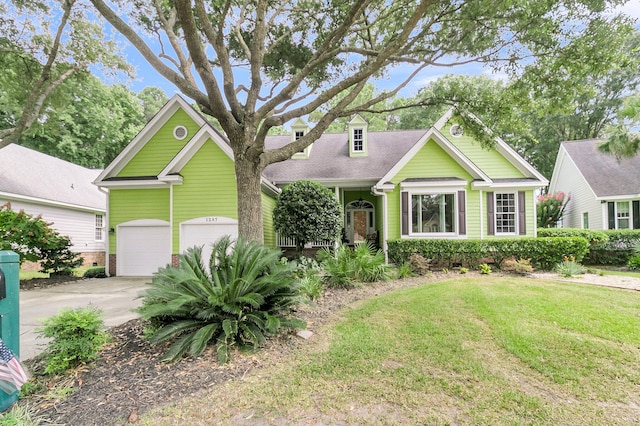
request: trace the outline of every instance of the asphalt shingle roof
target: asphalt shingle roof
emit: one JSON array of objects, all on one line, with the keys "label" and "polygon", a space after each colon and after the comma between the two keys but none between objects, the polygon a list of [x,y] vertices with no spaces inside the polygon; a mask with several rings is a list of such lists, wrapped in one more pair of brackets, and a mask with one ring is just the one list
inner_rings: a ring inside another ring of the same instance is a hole
[{"label": "asphalt shingle roof", "polygon": [[[401,131],[375,132],[367,132],[367,157],[349,157],[348,134],[344,133],[325,134],[313,143],[308,159],[290,159],[282,162],[269,165],[263,173],[266,178],[277,183],[284,182],[289,182],[301,179],[314,180],[325,180],[329,179],[342,180],[379,180],[404,156],[428,130],[403,130]],[[266,141],[266,146],[271,149],[283,146],[291,141],[291,135],[269,136]]]},{"label": "asphalt shingle roof", "polygon": [[100,170],[87,168],[14,144],[10,144],[0,150],[0,192],[9,193],[105,211],[106,207],[106,195],[91,183],[99,176]]},{"label": "asphalt shingle roof", "polygon": [[640,193],[640,155],[627,159],[617,160],[614,156],[603,153],[598,150],[598,145],[605,141],[599,139],[584,140],[563,142],[562,145],[581,172],[586,180],[598,197],[625,195],[632,195]]}]

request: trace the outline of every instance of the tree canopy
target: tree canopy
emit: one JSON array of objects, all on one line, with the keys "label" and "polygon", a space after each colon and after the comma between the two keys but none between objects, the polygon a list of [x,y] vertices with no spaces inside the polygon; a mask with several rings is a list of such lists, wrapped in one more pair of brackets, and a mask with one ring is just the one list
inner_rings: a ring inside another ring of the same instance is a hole
[{"label": "tree canopy", "polygon": [[[599,36],[601,27],[631,26],[629,21],[611,15],[610,7],[620,2],[596,0],[540,2],[505,0],[486,0],[467,2],[412,0],[384,1],[380,0],[271,2],[264,0],[245,1],[165,0],[90,0],[102,16],[121,33],[157,71],[197,103],[200,109],[217,120],[229,139],[235,157],[240,235],[262,241],[262,225],[260,205],[260,176],[266,165],[287,159],[313,142],[338,118],[369,110],[371,106],[393,96],[426,68],[467,64],[471,62],[490,63],[506,72],[517,73],[522,65],[539,63],[540,59],[564,53],[580,44],[590,56],[606,50]],[[277,149],[267,149],[264,139],[271,129],[317,111],[321,112],[313,129],[300,139]],[[377,79],[392,81],[392,87],[361,103],[357,99],[368,83]]]},{"label": "tree canopy", "polygon": [[0,148],[19,140],[24,132],[47,113],[47,101],[66,80],[79,73],[100,72],[105,75],[112,75],[119,72],[130,73],[132,69],[119,54],[120,50],[117,43],[107,36],[99,19],[88,12],[88,4],[82,0],[0,0],[0,63],[4,72],[0,78],[4,91],[0,95],[1,109],[4,126],[0,128]]}]

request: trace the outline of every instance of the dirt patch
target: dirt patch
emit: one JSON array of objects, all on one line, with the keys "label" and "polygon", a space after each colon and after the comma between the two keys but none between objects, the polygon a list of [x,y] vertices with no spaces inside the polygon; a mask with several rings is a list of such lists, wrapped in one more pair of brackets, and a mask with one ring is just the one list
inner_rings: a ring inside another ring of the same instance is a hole
[{"label": "dirt patch", "polygon": [[48,278],[34,278],[27,280],[20,280],[20,290],[27,291],[37,289],[42,289],[46,288],[53,287],[85,279],[86,278],[73,276],[60,275],[58,276],[52,276]]},{"label": "dirt patch", "polygon": [[[76,370],[70,375],[51,379],[47,384],[48,389],[63,388],[72,390],[71,395],[61,400],[54,400],[51,396],[35,395],[22,399],[17,403],[26,405],[46,424],[89,425],[118,425],[136,421],[139,415],[153,408],[194,395],[203,389],[244,377],[248,372],[271,364],[274,359],[281,359],[306,342],[292,333],[269,339],[259,353],[253,354],[234,353],[231,364],[219,365],[213,350],[209,350],[197,358],[185,358],[175,364],[165,364],[160,360],[167,349],[165,345],[152,346],[143,339],[144,323],[140,320],[133,320],[109,330],[114,340],[101,352],[100,359],[91,365]],[[321,300],[312,305],[300,307],[296,316],[306,321],[310,330],[315,330],[334,318],[337,311],[354,302],[399,289],[411,287],[452,277],[446,274],[435,274],[430,276],[377,283],[350,290],[335,289],[325,291]],[[26,362],[28,367],[37,372],[39,362],[37,358]]]}]

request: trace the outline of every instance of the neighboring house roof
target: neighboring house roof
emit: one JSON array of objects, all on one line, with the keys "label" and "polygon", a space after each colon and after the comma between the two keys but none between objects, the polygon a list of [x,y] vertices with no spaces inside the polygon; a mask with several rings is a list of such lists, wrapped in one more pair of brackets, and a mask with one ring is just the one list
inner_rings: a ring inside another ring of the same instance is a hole
[{"label": "neighboring house roof", "polygon": [[640,193],[640,155],[627,159],[617,160],[615,156],[599,151],[598,146],[605,141],[601,139],[582,140],[562,142],[561,146],[580,171],[587,183],[598,197],[633,195]]},{"label": "neighboring house roof", "polygon": [[[376,182],[385,175],[416,143],[428,131],[424,130],[404,130],[400,131],[376,132],[368,132],[368,157],[349,157],[349,151],[348,132],[324,134],[314,142],[308,158],[302,159],[290,159],[282,162],[269,165],[263,173],[266,178],[279,183],[293,182],[297,180],[334,181],[356,180]],[[291,142],[291,135],[269,136],[265,142],[268,149],[278,148]]]},{"label": "neighboring house roof", "polygon": [[96,169],[89,169],[36,151],[16,144],[10,144],[0,150],[0,197],[15,198],[42,203],[102,211],[106,211],[106,195],[92,184],[101,171]]}]

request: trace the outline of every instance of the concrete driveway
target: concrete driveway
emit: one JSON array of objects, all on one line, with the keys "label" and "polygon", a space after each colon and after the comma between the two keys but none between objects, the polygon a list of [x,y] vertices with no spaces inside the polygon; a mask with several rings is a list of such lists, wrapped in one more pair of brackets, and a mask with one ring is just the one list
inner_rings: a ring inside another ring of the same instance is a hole
[{"label": "concrete driveway", "polygon": [[92,306],[102,310],[105,325],[109,327],[126,322],[138,316],[131,309],[140,306],[141,300],[136,297],[147,287],[151,277],[114,277],[101,279],[88,279],[44,289],[20,291],[20,359],[29,359],[42,352],[46,345],[46,340],[37,337],[36,328],[42,326],[42,320],[57,314],[60,309],[66,307],[75,308]]}]

